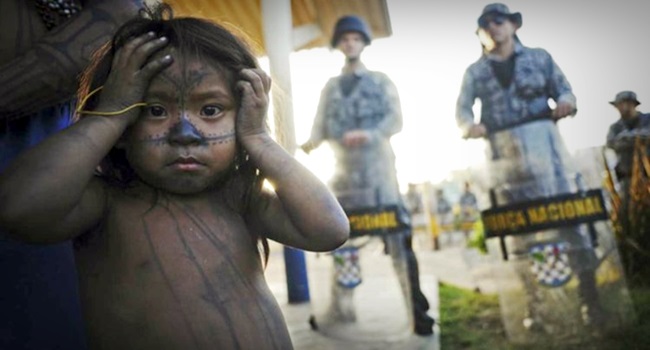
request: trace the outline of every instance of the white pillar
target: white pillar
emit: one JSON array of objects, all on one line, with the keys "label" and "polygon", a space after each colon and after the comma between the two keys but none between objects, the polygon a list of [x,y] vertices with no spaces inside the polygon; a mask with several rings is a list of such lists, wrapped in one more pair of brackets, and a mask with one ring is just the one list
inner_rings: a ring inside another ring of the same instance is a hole
[{"label": "white pillar", "polygon": [[276,136],[279,142],[289,153],[294,154],[296,149],[295,130],[293,116],[293,105],[291,84],[290,63],[289,57],[293,49],[293,41],[292,37],[293,27],[292,23],[291,0],[262,0],[261,3],[265,48],[269,59],[271,74],[274,84],[272,95]]},{"label": "white pillar", "polygon": [[[262,0],[262,17],[266,51],[269,59],[271,74],[274,84],[272,94],[276,137],[280,143],[290,154],[294,154],[296,149],[295,132],[293,117],[293,107],[289,56],[293,49],[291,0]],[[303,251],[284,246],[285,273],[287,281],[288,303],[295,303],[308,302],[310,298],[305,256]]]}]

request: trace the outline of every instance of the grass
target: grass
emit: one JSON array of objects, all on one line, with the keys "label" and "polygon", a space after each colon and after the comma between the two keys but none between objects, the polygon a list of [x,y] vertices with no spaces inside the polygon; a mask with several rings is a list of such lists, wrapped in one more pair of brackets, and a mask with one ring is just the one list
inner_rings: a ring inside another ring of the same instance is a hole
[{"label": "grass", "polygon": [[[502,325],[498,299],[497,295],[485,295],[446,284],[441,284],[439,289],[440,299],[441,348],[445,349],[534,350],[549,349],[549,346],[517,346],[509,343]],[[571,347],[553,346],[553,350],[585,349],[594,350],[623,350],[650,349],[650,287],[646,286],[630,287],[630,292],[636,313],[638,321],[635,325],[619,333],[611,334],[576,347],[575,345]]]}]

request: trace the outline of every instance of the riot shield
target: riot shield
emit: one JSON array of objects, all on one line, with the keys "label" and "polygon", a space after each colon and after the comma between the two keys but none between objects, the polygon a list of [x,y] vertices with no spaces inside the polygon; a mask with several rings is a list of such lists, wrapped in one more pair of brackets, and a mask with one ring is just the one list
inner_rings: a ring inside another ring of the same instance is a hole
[{"label": "riot shield", "polygon": [[[383,340],[392,341],[406,337],[413,332],[413,318],[405,248],[403,240],[408,228],[408,213],[400,211],[399,206],[360,206],[354,200],[339,194],[338,198],[348,215],[351,225],[351,239],[343,246],[328,254],[311,255],[308,262],[312,299],[313,326],[320,332],[327,336],[342,339],[377,340],[376,335],[380,332]],[[314,276],[331,276],[328,278],[318,278]],[[366,205],[368,200],[360,200]]]},{"label": "riot shield", "polygon": [[634,314],[609,217],[609,204],[601,187],[603,179],[597,167],[578,163],[594,161],[588,157],[574,160],[572,172],[521,170],[522,164],[514,164],[504,161],[491,163],[490,174],[492,180],[490,194],[491,208],[481,213],[489,252],[492,257],[494,276],[497,281],[503,323],[508,337],[514,343],[531,343],[549,345],[574,343],[627,326],[634,321]]}]

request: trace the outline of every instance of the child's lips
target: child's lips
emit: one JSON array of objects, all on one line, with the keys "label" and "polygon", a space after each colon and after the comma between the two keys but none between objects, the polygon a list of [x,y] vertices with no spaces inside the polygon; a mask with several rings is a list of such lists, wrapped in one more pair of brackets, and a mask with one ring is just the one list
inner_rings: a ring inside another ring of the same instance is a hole
[{"label": "child's lips", "polygon": [[186,171],[190,171],[197,170],[205,165],[193,157],[180,157],[173,161],[171,165],[171,166],[179,170]]}]

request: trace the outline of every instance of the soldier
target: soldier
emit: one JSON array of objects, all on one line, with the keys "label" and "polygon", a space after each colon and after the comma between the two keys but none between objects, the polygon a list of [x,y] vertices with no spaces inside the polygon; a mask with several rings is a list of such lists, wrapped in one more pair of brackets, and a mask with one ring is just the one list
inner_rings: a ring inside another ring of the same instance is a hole
[{"label": "soldier", "polygon": [[637,98],[637,94],[632,91],[622,91],[617,93],[614,100],[609,102],[617,109],[620,114],[620,118],[610,126],[607,136],[606,146],[614,150],[617,156],[617,163],[615,167],[616,177],[620,185],[619,191],[621,200],[621,205],[618,213],[618,217],[621,224],[621,228],[627,233],[629,226],[628,213],[630,180],[632,173],[635,141],[637,137],[646,137],[650,136],[650,114],[642,113],[636,109],[640,103]]},{"label": "soldier", "polygon": [[[570,158],[556,124],[560,119],[577,114],[576,98],[565,75],[548,52],[540,48],[530,48],[523,45],[517,35],[517,31],[522,25],[522,15],[518,12],[511,12],[505,4],[493,3],[485,6],[478,20],[477,34],[483,49],[481,57],[466,69],[457,103],[456,120],[465,138],[485,138],[489,146],[489,158],[488,162],[493,188],[501,205],[528,201],[571,192],[573,181],[571,175]],[[558,237],[569,242],[576,250],[571,260],[572,269],[578,273],[581,302],[587,310],[587,322],[600,321],[600,309],[597,298],[594,276],[596,260],[588,234],[574,228],[558,230]],[[535,298],[535,285],[527,268],[519,272],[525,282],[528,304],[524,325],[530,329],[540,329],[539,305]],[[510,236],[508,241],[514,256],[524,257],[531,253],[533,238],[526,236]],[[476,99],[482,102],[480,121],[475,122],[472,108]],[[549,106],[548,100],[554,100],[556,107]]]},{"label": "soldier", "polygon": [[[341,74],[329,80],[323,90],[309,140],[300,147],[307,153],[317,147],[324,141],[328,141],[336,157],[336,171],[331,186],[345,209],[386,205],[395,205],[404,206],[398,186],[394,155],[389,139],[401,130],[402,126],[401,108],[397,91],[393,83],[384,73],[368,70],[361,61],[361,55],[365,47],[371,43],[371,33],[365,22],[357,16],[343,16],[337,21],[331,41],[331,46],[339,49],[345,56],[346,61]],[[410,230],[386,240],[401,239],[396,245],[403,246],[406,252],[416,334],[431,334],[434,321],[426,312],[430,306],[420,290],[417,261],[412,249],[412,238]]]}]

